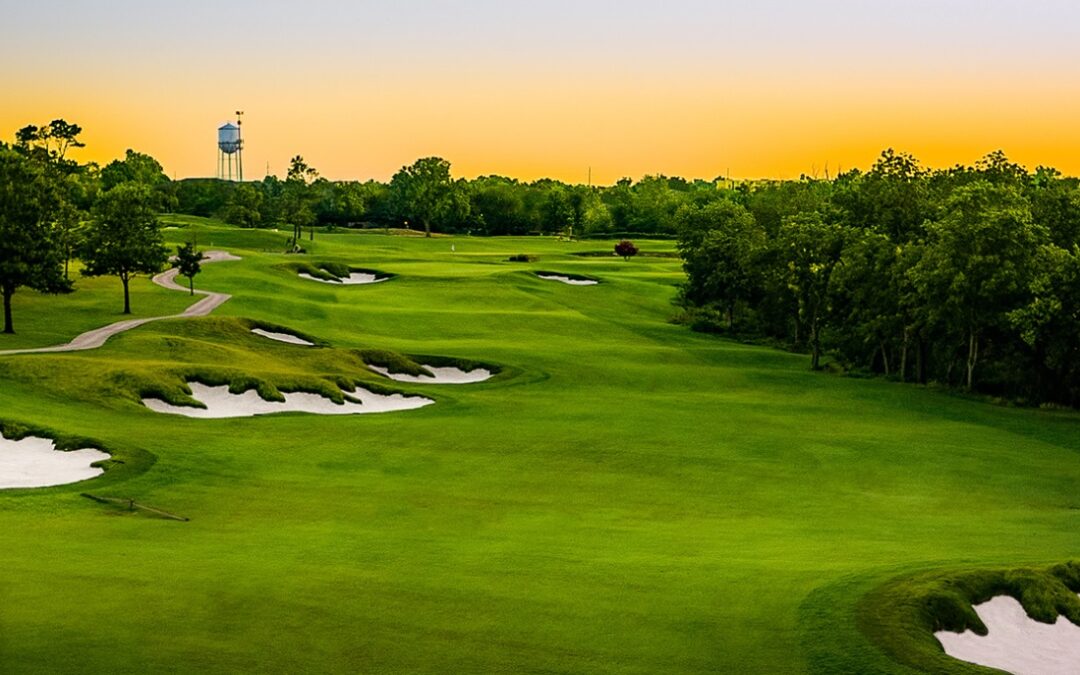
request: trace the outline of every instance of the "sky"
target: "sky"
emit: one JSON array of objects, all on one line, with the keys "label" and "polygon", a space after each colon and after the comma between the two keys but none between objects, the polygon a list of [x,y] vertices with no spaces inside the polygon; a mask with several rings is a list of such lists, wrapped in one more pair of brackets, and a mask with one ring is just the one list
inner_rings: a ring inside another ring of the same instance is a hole
[{"label": "sky", "polygon": [[225,3],[196,0],[0,0],[0,139],[11,140],[19,127],[60,118],[82,125],[87,146],[75,158],[106,163],[130,148],[153,155],[171,177],[213,176],[217,168],[216,127],[244,110],[245,178],[282,175],[297,153],[329,179],[386,180],[403,165],[432,154],[449,159],[457,177],[497,174],[528,180],[544,177],[600,184],[657,173],[698,178],[791,178],[870,166],[885,147],[910,152],[932,168],[972,162],[996,148],[1030,168],[1044,164],[1080,176],[1080,2],[1051,0],[547,0],[543,2],[508,0],[235,0]]}]

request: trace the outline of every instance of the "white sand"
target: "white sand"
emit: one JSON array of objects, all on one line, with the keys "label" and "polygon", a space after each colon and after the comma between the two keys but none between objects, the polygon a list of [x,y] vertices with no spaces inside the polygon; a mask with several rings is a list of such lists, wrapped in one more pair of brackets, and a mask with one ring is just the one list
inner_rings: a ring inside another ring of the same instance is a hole
[{"label": "white sand", "polygon": [[471,371],[467,371],[454,367],[436,367],[426,365],[422,366],[432,375],[423,375],[417,376],[401,373],[391,373],[388,368],[372,365],[368,365],[370,369],[393,380],[401,382],[437,384],[464,384],[480,382],[490,379],[494,374],[485,368],[477,368]]},{"label": "white sand", "polygon": [[52,440],[33,437],[28,437],[18,441],[5,439],[0,434],[0,489],[43,487],[74,483],[101,475],[105,470],[90,465],[110,457],[107,453],[91,448],[69,451],[59,451]]},{"label": "white sand", "polygon": [[294,335],[284,333],[269,331],[259,328],[251,329],[252,334],[253,333],[269,339],[297,345],[310,346],[314,346],[314,343],[310,342]]},{"label": "white sand", "polygon": [[432,404],[433,400],[421,396],[382,395],[359,388],[347,393],[361,403],[346,402],[340,405],[321,395],[301,392],[283,393],[286,402],[264,401],[255,390],[249,390],[240,395],[229,393],[227,385],[212,387],[193,381],[190,386],[194,398],[206,405],[206,409],[183,406],[176,406],[157,399],[143,398],[143,404],[155,412],[176,414],[196,418],[223,418],[246,417],[284,412],[302,412],[325,415],[380,413],[417,409]]},{"label": "white sand", "polygon": [[1077,675],[1080,671],[1080,627],[1060,615],[1054,625],[1037,622],[1028,616],[1019,602],[1010,596],[998,596],[985,603],[975,606],[975,611],[988,629],[988,636],[982,637],[969,630],[961,634],[945,631],[934,633],[947,654],[957,659],[1009,672],[1015,675]]},{"label": "white sand", "polygon": [[322,279],[301,271],[298,275],[302,278],[322,283],[342,285],[354,285],[378,283],[388,280],[390,277],[379,277],[374,274],[359,272],[352,272],[348,277],[342,278],[336,278],[333,280]]},{"label": "white sand", "polygon": [[590,279],[576,279],[561,275],[556,275],[538,274],[537,276],[542,279],[556,281],[566,284],[572,285],[585,286],[597,285],[600,282]]}]

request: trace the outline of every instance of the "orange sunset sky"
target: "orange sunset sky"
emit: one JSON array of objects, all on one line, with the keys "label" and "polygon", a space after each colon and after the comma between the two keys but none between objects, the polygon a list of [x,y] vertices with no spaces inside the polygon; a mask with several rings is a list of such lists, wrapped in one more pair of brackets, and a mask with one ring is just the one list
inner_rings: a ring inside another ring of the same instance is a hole
[{"label": "orange sunset sky", "polygon": [[1042,164],[1080,175],[1080,3],[1050,1],[886,0],[766,0],[750,3],[688,1],[419,2],[272,1],[202,2],[16,2],[1,1],[5,40],[0,43],[0,137],[9,141],[18,127],[62,117],[83,126],[87,146],[76,158],[107,162],[129,147],[151,154],[175,177],[214,175],[216,167],[215,128],[244,109],[245,177],[283,174],[290,156],[300,153],[329,179],[387,179],[402,165],[429,154],[447,157],[460,177],[496,173],[527,179],[547,176],[575,182],[605,183],[655,173],[693,177],[783,177],[867,165],[887,146],[913,153],[931,167],[970,162],[998,147],[1029,168]]}]

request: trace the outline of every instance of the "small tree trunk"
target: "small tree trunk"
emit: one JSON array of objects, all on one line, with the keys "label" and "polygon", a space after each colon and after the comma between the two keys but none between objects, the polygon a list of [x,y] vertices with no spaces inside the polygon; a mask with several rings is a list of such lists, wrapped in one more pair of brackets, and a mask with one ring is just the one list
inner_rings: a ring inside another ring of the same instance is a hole
[{"label": "small tree trunk", "polygon": [[430,225],[429,221],[426,218],[424,221],[425,235],[426,239],[431,237],[431,232]]},{"label": "small tree trunk", "polygon": [[890,367],[887,349],[885,343],[881,342],[879,346],[882,358],[883,367],[885,376],[888,377],[890,374]]},{"label": "small tree trunk", "polygon": [[311,225],[309,229],[310,235],[310,241],[314,241],[314,225]]},{"label": "small tree trunk", "polygon": [[126,273],[120,275],[123,286],[124,294],[124,314],[131,314],[129,290],[129,277]]},{"label": "small tree trunk", "polygon": [[902,382],[906,382],[907,359],[908,351],[908,347],[910,336],[910,330],[905,326],[903,333],[903,337],[900,367],[900,378]]},{"label": "small tree trunk", "polygon": [[733,304],[729,304],[726,311],[726,315],[727,327],[730,332],[733,328],[733,318],[734,306]]},{"label": "small tree trunk", "polygon": [[189,285],[190,295],[192,296],[194,295],[193,282],[193,275],[187,278],[189,278]]},{"label": "small tree trunk", "polygon": [[65,253],[64,268],[64,279],[69,281],[69,272],[70,252]]},{"label": "small tree trunk", "polygon": [[14,334],[12,314],[11,301],[14,292],[14,288],[10,289],[6,286],[2,289],[4,312],[4,327],[3,332],[6,334]]},{"label": "small tree trunk", "polygon": [[916,381],[920,384],[926,384],[927,380],[927,362],[928,358],[926,353],[928,346],[926,342],[920,334],[917,343],[917,350],[916,355],[917,359],[916,368]]},{"label": "small tree trunk", "polygon": [[812,369],[816,371],[820,366],[820,348],[819,329],[817,317],[816,316],[812,319],[811,326],[811,335],[810,335],[812,350]]},{"label": "small tree trunk", "polygon": [[969,331],[969,340],[967,362],[966,389],[968,392],[972,391],[973,383],[973,375],[978,356],[978,341],[975,330]]}]

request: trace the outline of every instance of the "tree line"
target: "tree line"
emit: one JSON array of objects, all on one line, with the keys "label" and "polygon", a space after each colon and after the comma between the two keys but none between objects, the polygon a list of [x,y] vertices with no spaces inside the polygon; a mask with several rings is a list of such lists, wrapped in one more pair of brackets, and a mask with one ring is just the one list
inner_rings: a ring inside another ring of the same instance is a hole
[{"label": "tree line", "polygon": [[637,181],[622,179],[612,186],[598,187],[544,179],[528,182],[501,176],[484,176],[470,180],[452,177],[450,162],[438,157],[422,158],[398,171],[388,182],[329,181],[298,156],[292,159],[285,180],[270,175],[259,181],[236,183],[211,179],[184,179],[168,187],[169,197],[178,213],[218,218],[241,227],[294,226],[297,234],[307,227],[309,238],[314,236],[313,227],[395,227],[447,233],[485,235],[525,235],[534,234],[607,237],[630,236],[675,236],[674,213],[685,204],[702,204],[720,198],[717,181],[689,180],[675,177],[649,176]]},{"label": "tree line", "polygon": [[1031,172],[996,151],[972,165],[930,171],[909,155],[887,150],[868,172],[853,170],[827,180],[804,177],[799,181],[743,183],[709,204],[681,206],[673,218],[687,279],[679,297],[695,327],[750,338],[765,338],[809,352],[813,369],[819,368],[827,352],[843,367],[919,383],[935,383],[1031,403],[1077,406],[1080,395],[1080,182],[1043,166]]},{"label": "tree line", "polygon": [[4,333],[14,333],[12,302],[15,292],[24,287],[47,293],[71,293],[77,286],[71,274],[72,260],[80,260],[82,277],[109,275],[119,278],[123,288],[124,313],[131,313],[129,283],[136,275],[158,273],[169,259],[157,214],[173,205],[167,186],[170,182],[154,158],[129,150],[124,158],[100,167],[95,164],[80,164],[69,157],[68,151],[85,145],[80,141],[81,127],[60,119],[41,126],[31,125],[18,130],[13,143],[0,143],[0,295],[3,299]]}]

